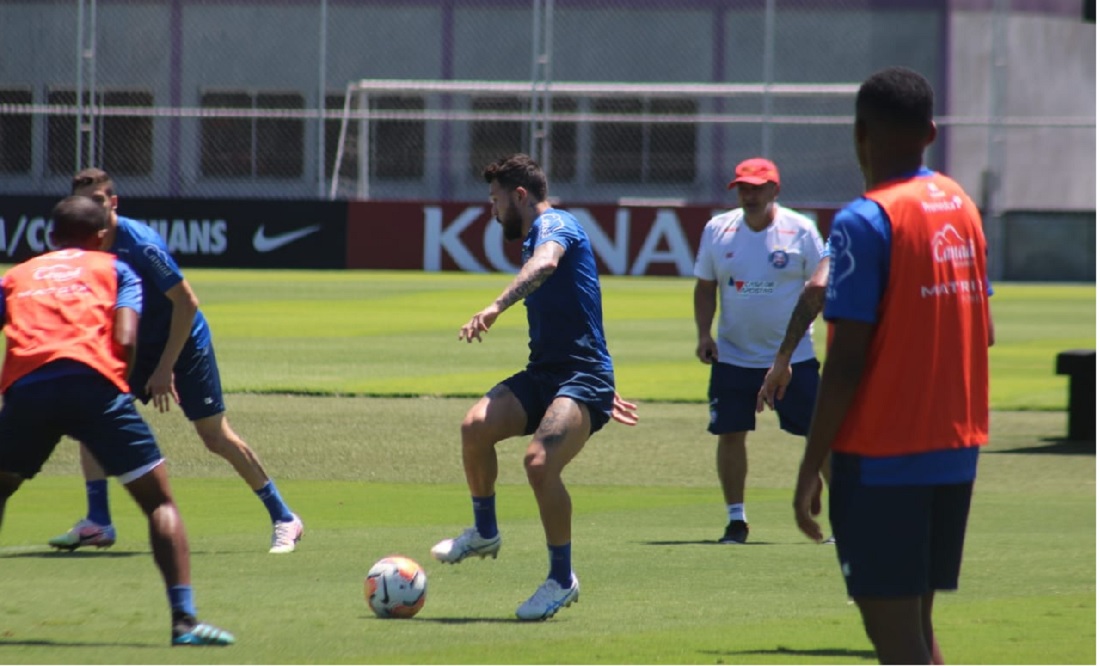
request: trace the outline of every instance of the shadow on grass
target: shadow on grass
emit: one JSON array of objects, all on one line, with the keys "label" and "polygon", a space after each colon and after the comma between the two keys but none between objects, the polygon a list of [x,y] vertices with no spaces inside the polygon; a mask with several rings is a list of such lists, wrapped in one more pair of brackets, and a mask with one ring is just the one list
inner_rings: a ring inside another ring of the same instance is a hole
[{"label": "shadow on grass", "polygon": [[841,648],[795,649],[778,646],[773,650],[752,650],[736,651],[710,650],[700,651],[700,653],[719,657],[724,656],[755,655],[789,655],[805,657],[827,657],[860,658],[875,661],[877,656],[873,650],[853,650]]},{"label": "shadow on grass", "polygon": [[660,541],[648,541],[636,542],[642,545],[655,546],[672,546],[695,545],[719,546],[727,548],[738,548],[750,546],[775,545],[771,542],[761,541],[753,541],[741,544],[720,543],[715,540],[664,540]]},{"label": "shadow on grass", "polygon": [[[431,623],[447,625],[490,624],[539,624],[538,622],[522,621],[515,618],[483,618],[461,617],[445,617],[441,618],[421,617],[415,617],[403,621]],[[378,618],[372,615],[365,615],[361,618],[369,620],[379,620],[398,619],[396,618]]]},{"label": "shadow on grass", "polygon": [[155,645],[144,643],[120,643],[115,641],[95,642],[71,642],[42,639],[36,639],[14,640],[0,637],[0,650],[7,646],[18,647],[78,648],[102,648],[106,647],[145,648],[158,648],[169,647],[166,645]]},{"label": "shadow on grass", "polygon": [[112,559],[134,557],[149,557],[149,551],[138,551],[134,552],[122,551],[100,552],[78,551],[73,552],[47,551],[42,550],[0,554],[0,559],[15,558],[65,559],[76,559],[105,558]]},{"label": "shadow on grass", "polygon": [[1071,440],[1063,438],[1042,438],[1043,445],[1023,447],[1018,448],[984,452],[991,454],[1035,454],[1088,455],[1096,455],[1096,441]]}]

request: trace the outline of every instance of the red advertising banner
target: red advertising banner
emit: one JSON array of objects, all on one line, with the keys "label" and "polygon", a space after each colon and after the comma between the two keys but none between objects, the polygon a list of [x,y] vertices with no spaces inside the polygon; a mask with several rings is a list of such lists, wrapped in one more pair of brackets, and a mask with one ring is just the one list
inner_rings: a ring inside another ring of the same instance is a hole
[{"label": "red advertising banner", "polygon": [[[500,225],[492,219],[488,204],[414,202],[349,202],[348,207],[347,267],[355,269],[401,269],[438,271],[491,272],[517,272],[520,260],[520,243],[505,243]],[[679,207],[630,207],[611,205],[587,205],[565,208],[578,219],[589,235],[600,272],[612,275],[692,275],[695,255],[703,228],[709,219],[724,210],[701,206]],[[799,211],[815,218],[824,236],[837,209],[798,207]]]}]

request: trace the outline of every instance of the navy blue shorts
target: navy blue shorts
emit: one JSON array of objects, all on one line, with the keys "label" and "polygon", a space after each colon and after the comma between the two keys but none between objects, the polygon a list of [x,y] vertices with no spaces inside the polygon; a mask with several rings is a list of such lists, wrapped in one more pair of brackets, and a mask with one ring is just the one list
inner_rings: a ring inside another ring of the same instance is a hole
[{"label": "navy blue shorts", "polygon": [[865,485],[860,478],[859,456],[834,452],[832,456],[832,477],[829,493],[829,513],[839,560],[850,597],[902,597],[923,596],[933,590],[957,590],[973,482],[936,485]]},{"label": "navy blue shorts", "polygon": [[50,456],[63,435],[84,443],[109,476],[122,476],[159,461],[162,457],[150,428],[135,408],[133,396],[123,392],[100,374],[88,372],[14,385],[4,395],[3,407],[0,411],[0,470],[17,474],[26,479],[33,478]]},{"label": "navy blue shorts", "polygon": [[[710,422],[707,431],[714,435],[755,430],[757,397],[767,372],[767,368],[747,368],[719,362],[712,365],[708,395],[710,402]],[[819,381],[819,363],[816,358],[792,364],[792,378],[783,399],[775,402],[781,429],[794,435],[805,436],[808,432],[816,398]]]},{"label": "navy blue shorts", "polygon": [[516,396],[527,414],[527,422],[524,434],[529,435],[536,431],[549,405],[559,396],[567,396],[586,406],[589,412],[591,424],[590,434],[597,432],[607,423],[610,418],[615,390],[613,373],[608,372],[596,374],[577,369],[545,370],[528,368],[500,382]]},{"label": "navy blue shorts", "polygon": [[[174,380],[176,389],[180,399],[180,406],[186,417],[192,421],[223,413],[225,409],[219,371],[212,343],[203,348],[196,348],[193,338],[189,338],[182,351],[174,367]],[[145,392],[145,386],[157,364],[159,357],[139,357],[130,377],[131,392],[146,405],[152,397]]]}]

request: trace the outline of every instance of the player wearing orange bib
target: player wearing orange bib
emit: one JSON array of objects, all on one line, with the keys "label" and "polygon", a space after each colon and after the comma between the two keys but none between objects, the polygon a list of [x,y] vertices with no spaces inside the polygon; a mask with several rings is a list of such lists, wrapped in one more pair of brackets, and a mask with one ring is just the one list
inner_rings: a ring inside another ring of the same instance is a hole
[{"label": "player wearing orange bib", "polygon": [[923,151],[937,135],[932,119],[933,93],[925,77],[905,68],[890,68],[874,74],[861,87],[856,100],[855,148],[867,187],[865,194],[837,214],[830,233],[831,263],[824,314],[835,326],[794,498],[795,519],[802,532],[818,541],[823,534],[813,517],[820,509],[820,487],[816,471],[831,450],[830,519],[848,592],[860,608],[867,633],[883,663],[943,663],[931,622],[935,590],[956,590],[979,448],[988,438],[988,347],[994,341],[988,303],[985,241],[977,208],[957,183],[922,166]]},{"label": "player wearing orange bib", "polygon": [[63,435],[82,441],[99,465],[127,488],[146,516],[154,559],[164,579],[172,615],[172,645],[232,645],[233,635],[197,620],[190,581],[189,546],[182,521],[172,497],[164,461],[152,433],[135,408],[126,379],[134,360],[142,293],[140,278],[124,263],[107,253],[96,251],[107,230],[107,212],[90,198],[75,196],[62,201],[54,208],[50,244],[63,248],[35,257],[11,269],[0,282],[0,311],[7,348],[0,380],[4,406],[0,410],[0,521],[9,496],[39,472]]}]

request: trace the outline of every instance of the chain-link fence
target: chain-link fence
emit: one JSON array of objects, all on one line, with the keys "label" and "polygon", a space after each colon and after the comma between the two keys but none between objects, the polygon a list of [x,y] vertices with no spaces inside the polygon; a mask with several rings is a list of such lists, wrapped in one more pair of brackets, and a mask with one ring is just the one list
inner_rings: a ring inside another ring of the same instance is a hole
[{"label": "chain-link fence", "polygon": [[[11,194],[63,193],[74,170],[94,163],[110,171],[128,196],[481,200],[480,166],[506,152],[533,151],[550,171],[553,195],[571,202],[653,200],[699,204],[726,201],[724,186],[736,161],[765,154],[781,166],[784,199],[803,204],[836,204],[850,200],[862,187],[850,140],[855,85],[878,67],[901,64],[923,71],[937,89],[942,134],[928,162],[955,175],[990,206],[1081,210],[1095,208],[1095,31],[1073,12],[1031,14],[1014,10],[1010,0],[994,0],[993,7],[961,12],[950,2],[851,0],[557,0],[261,0],[213,2],[198,0],[0,0],[0,189]],[[1022,185],[1037,160],[1061,192]],[[1015,84],[1037,86],[1035,76],[1057,94],[1033,95]],[[1042,58],[1014,54],[1037,37]]]}]

